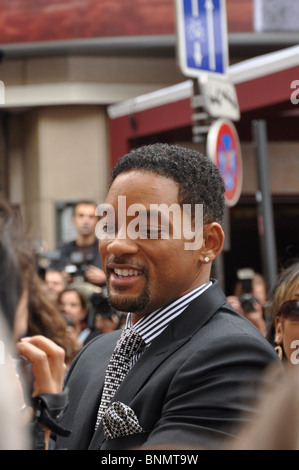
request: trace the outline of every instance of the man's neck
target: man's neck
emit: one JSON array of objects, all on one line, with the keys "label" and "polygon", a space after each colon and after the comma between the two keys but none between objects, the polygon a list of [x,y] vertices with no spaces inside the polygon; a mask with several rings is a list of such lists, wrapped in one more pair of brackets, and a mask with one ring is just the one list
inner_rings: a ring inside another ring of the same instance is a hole
[{"label": "man's neck", "polygon": [[86,236],[78,235],[78,237],[76,240],[77,247],[78,246],[88,246],[93,245],[95,241],[95,237],[94,234],[93,234]]},{"label": "man's neck", "polygon": [[188,307],[190,303],[202,294],[212,285],[212,281],[209,281],[201,286],[190,291],[184,295],[166,305],[160,309],[154,311],[144,317],[139,317],[133,313],[128,313],[126,324],[126,327],[136,326],[137,331],[139,332],[146,342],[149,342],[166,328],[170,321],[171,321],[178,316]]}]

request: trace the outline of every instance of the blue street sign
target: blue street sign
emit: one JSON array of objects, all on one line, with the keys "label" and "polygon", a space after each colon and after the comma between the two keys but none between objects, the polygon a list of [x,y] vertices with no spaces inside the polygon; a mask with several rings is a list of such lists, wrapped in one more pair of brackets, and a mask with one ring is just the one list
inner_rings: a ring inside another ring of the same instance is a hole
[{"label": "blue street sign", "polygon": [[225,0],[175,0],[176,4],[176,17],[178,40],[179,63],[183,73],[188,76],[195,77],[199,77],[199,72],[203,72],[209,74],[225,75],[228,64],[228,51],[227,28]]}]

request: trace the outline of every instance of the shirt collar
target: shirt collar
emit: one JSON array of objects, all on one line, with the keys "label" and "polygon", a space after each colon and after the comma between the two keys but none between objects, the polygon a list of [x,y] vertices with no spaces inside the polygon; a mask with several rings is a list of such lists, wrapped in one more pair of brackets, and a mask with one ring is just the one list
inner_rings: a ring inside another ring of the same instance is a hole
[{"label": "shirt collar", "polygon": [[166,328],[171,321],[182,313],[189,305],[192,301],[200,295],[212,285],[212,281],[210,281],[195,289],[194,289],[178,299],[175,300],[169,304],[157,310],[142,318],[134,325],[132,325],[131,313],[128,313],[125,328],[129,328],[134,327],[142,337],[146,344],[148,344]]}]

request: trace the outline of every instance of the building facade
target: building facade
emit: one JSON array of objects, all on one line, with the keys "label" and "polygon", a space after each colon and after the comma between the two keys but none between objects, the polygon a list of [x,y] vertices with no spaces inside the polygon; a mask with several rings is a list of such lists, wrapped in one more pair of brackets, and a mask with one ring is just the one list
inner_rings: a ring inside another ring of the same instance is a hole
[{"label": "building facade", "polygon": [[[192,145],[192,112],[187,78],[181,73],[177,62],[174,5],[172,0],[116,0],[64,1],[42,0],[13,2],[9,0],[1,2],[0,49],[1,53],[0,76],[5,88],[5,102],[0,108],[0,191],[18,207],[37,244],[52,250],[59,240],[72,238],[70,218],[72,204],[81,199],[89,199],[101,203],[105,196],[111,167],[120,154],[136,145],[161,140]],[[299,68],[292,50],[299,42],[299,34],[296,29],[280,31],[263,30],[261,1],[245,0],[227,0],[227,10],[230,69],[236,85],[242,118],[236,124],[241,142],[244,165],[243,187],[239,203],[230,209],[229,244],[224,257],[226,284],[231,290],[236,269],[251,262],[256,270],[263,271],[259,234],[256,194],[258,187],[251,123],[256,119],[265,119],[267,123],[270,177],[274,208],[278,258],[280,264],[298,255],[298,229],[295,220],[298,215],[299,189],[298,178],[298,92]],[[149,100],[156,94],[161,97],[171,92],[173,85],[183,92],[168,102],[139,109],[139,102]],[[271,54],[287,48],[290,52],[276,60]],[[259,30],[255,31],[255,8],[259,8]],[[130,106],[122,115],[113,114],[126,106]],[[204,152],[204,145],[196,144]]]}]

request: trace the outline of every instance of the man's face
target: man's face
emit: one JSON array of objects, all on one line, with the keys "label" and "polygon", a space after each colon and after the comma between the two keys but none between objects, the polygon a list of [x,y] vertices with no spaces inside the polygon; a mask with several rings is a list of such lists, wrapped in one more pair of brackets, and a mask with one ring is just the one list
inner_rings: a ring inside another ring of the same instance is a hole
[{"label": "man's face", "polygon": [[64,290],[65,286],[63,275],[61,272],[55,271],[50,271],[45,273],[45,282],[48,289],[51,295],[55,293],[54,298],[63,290]]},{"label": "man's face", "polygon": [[73,223],[77,230],[78,234],[85,236],[89,235],[94,234],[96,224],[98,219],[95,214],[96,207],[92,204],[79,204],[76,208],[73,218]]},{"label": "man's face", "polygon": [[[188,292],[202,283],[202,268],[199,259],[199,250],[185,250],[185,239],[181,236],[178,240],[172,236],[174,228],[171,213],[169,217],[169,239],[160,238],[164,228],[160,218],[155,225],[149,223],[150,219],[149,214],[146,219],[147,226],[139,229],[139,233],[148,232],[148,237],[150,229],[160,237],[156,239],[149,238],[129,238],[130,228],[136,219],[136,215],[128,215],[127,209],[134,204],[140,204],[149,212],[151,205],[162,204],[169,206],[173,204],[178,204],[178,185],[171,179],[149,172],[135,170],[122,173],[115,179],[108,193],[105,203],[113,207],[115,215],[115,237],[110,236],[108,227],[107,239],[100,239],[99,246],[103,265],[107,275],[108,298],[110,303],[119,311],[129,312],[136,312],[139,316],[143,316],[163,306]],[[125,213],[120,214],[119,197],[125,199]],[[103,227],[105,232],[104,218]]]}]

